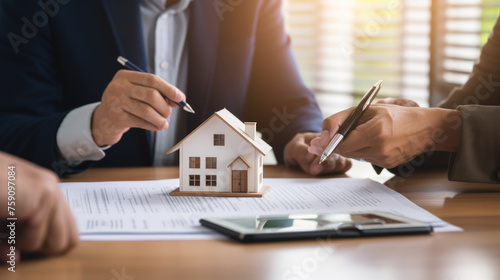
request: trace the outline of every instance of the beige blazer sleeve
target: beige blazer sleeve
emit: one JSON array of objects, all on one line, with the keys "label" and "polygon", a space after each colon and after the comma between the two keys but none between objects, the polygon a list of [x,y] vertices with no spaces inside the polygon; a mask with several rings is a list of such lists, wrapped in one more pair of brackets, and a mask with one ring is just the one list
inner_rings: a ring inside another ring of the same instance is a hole
[{"label": "beige blazer sleeve", "polygon": [[439,107],[461,110],[462,122],[461,140],[459,150],[450,156],[449,175],[449,180],[479,182],[500,183],[500,64],[500,24],[498,20],[488,41],[482,49],[479,61],[475,65],[473,71],[468,80],[462,87],[457,88],[451,92],[448,98],[441,103]]},{"label": "beige blazer sleeve", "polygon": [[457,110],[461,111],[462,119],[461,141],[457,152],[452,154],[450,158],[449,169],[448,175],[450,180],[459,181],[495,183],[500,183],[500,106],[466,105],[468,106],[459,106]]}]

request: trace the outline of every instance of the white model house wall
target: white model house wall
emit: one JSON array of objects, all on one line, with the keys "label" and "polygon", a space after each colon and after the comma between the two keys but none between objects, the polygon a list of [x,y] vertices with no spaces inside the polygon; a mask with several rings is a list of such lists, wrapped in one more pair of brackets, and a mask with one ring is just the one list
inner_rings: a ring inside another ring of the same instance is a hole
[{"label": "white model house wall", "polygon": [[[262,162],[262,155],[252,145],[217,116],[214,116],[182,142],[180,148],[180,190],[185,191],[208,192],[231,192],[231,167],[227,166],[240,155],[250,166],[248,169],[248,192],[257,192],[260,188],[259,177],[262,172],[262,168],[259,162]],[[217,169],[206,169],[206,157],[217,157]],[[217,186],[206,186],[205,175],[217,175]],[[200,157],[200,168],[189,168],[189,157]],[[200,175],[200,186],[189,186],[189,175]],[[224,146],[214,146],[214,134],[224,134]]]}]

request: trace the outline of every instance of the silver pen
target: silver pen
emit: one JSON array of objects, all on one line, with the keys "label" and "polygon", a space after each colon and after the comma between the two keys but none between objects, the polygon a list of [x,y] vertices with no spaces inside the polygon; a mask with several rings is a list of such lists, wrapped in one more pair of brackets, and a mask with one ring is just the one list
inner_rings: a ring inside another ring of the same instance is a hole
[{"label": "silver pen", "polygon": [[380,80],[365,94],[360,102],[356,108],[342,125],[332,139],[321,155],[320,164],[326,160],[333,152],[339,144],[357,124],[357,123],[363,114],[369,106],[381,88],[382,80]]}]

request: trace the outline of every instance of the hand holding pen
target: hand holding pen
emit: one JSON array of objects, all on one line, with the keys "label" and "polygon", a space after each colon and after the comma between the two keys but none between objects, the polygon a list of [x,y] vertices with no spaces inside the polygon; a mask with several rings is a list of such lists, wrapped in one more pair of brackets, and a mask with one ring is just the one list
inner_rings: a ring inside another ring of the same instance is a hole
[{"label": "hand holding pen", "polygon": [[131,128],[140,128],[152,131],[160,131],[168,128],[168,120],[170,117],[172,108],[182,104],[186,99],[185,95],[179,90],[154,74],[145,73],[137,71],[121,70],[117,72],[112,80],[107,86],[102,96],[101,102],[94,110],[91,121],[91,129],[93,138],[97,145],[102,146],[115,144],[121,139],[122,135]]},{"label": "hand holding pen", "polygon": [[358,106],[351,112],[349,116],[342,124],[338,129],[335,135],[331,139],[323,150],[319,151],[319,147],[324,147],[325,138],[330,136],[325,134],[329,134],[329,131],[324,131],[321,137],[312,140],[311,143],[310,152],[316,154],[321,154],[320,164],[326,160],[335,150],[342,140],[347,137],[350,132],[355,129],[359,121],[363,115],[369,107],[371,103],[379,91],[381,87],[382,81],[378,81],[364,96]]},{"label": "hand holding pen", "polygon": [[[117,60],[118,60],[118,62],[127,68],[127,69],[135,71],[144,72],[144,73],[147,72],[143,70],[125,58],[121,56],[119,56]],[[173,101],[175,104],[182,108],[186,111],[193,114],[195,113],[191,106],[184,101],[180,101],[180,102]]]},{"label": "hand holding pen", "polygon": [[[462,120],[460,111],[452,109],[436,108],[420,108],[414,101],[399,99],[386,99],[369,106],[358,120],[352,130],[348,130],[330,158],[340,156],[364,160],[377,166],[390,169],[398,166],[398,172],[404,173],[412,170],[422,163],[428,152],[435,151],[456,152],[460,146]],[[323,123],[323,131],[320,137],[311,140],[308,152],[317,155],[322,155],[336,133],[342,134],[342,128],[347,121],[360,106],[355,109],[351,108],[337,113],[325,119]],[[410,165],[400,165],[410,161]],[[326,149],[327,155],[330,150]]]}]

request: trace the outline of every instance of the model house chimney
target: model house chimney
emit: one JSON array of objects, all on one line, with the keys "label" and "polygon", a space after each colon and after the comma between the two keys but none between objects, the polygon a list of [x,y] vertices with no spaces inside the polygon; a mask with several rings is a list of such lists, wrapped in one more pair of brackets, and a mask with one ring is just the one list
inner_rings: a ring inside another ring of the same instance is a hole
[{"label": "model house chimney", "polygon": [[257,139],[256,138],[256,122],[245,122],[245,133],[253,140]]}]

